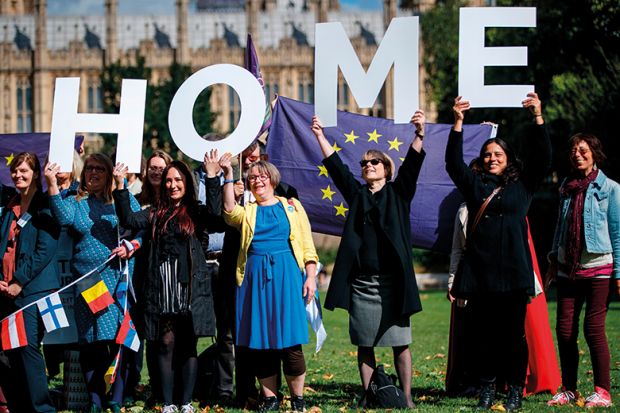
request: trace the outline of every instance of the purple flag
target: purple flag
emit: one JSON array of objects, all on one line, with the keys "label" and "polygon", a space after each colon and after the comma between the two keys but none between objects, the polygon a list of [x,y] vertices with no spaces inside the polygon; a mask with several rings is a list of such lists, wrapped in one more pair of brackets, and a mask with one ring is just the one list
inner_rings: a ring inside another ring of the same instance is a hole
[{"label": "purple flag", "polygon": [[[313,231],[340,236],[348,211],[348,206],[330,178],[322,162],[323,157],[315,137],[310,129],[311,120],[314,113],[314,106],[280,96],[274,110],[267,147],[270,159],[280,170],[283,181],[297,188],[302,203],[308,214]],[[425,130],[424,148],[426,155],[418,180],[417,189],[411,208],[411,233],[414,246],[438,251],[449,252],[451,246],[454,218],[462,197],[445,171],[444,153],[451,125],[427,123]],[[396,124],[389,120],[338,111],[338,127],[325,128],[324,132],[329,142],[335,145],[338,154],[356,177],[362,182],[359,161],[366,149],[379,149],[389,154],[398,170],[414,137],[415,129],[412,124]],[[489,125],[465,125],[464,130],[464,155],[466,163],[477,156],[483,142],[491,136],[493,127]]]},{"label": "purple flag", "polygon": [[[265,84],[261,73],[257,55],[252,39],[251,34],[248,34],[247,38],[245,62],[245,68],[256,77],[264,91]],[[267,101],[263,123],[262,127],[257,135],[258,138],[269,128],[272,122],[272,115],[271,106],[269,100],[270,96],[266,96]]]},{"label": "purple flag", "polygon": [[[9,165],[15,155],[22,152],[34,152],[39,159],[42,169],[46,160],[49,151],[50,133],[21,133],[19,134],[0,134],[0,181],[1,185],[14,186],[10,176]],[[85,138],[81,135],[76,137],[75,144],[77,150]],[[43,183],[45,188],[45,179]]]}]

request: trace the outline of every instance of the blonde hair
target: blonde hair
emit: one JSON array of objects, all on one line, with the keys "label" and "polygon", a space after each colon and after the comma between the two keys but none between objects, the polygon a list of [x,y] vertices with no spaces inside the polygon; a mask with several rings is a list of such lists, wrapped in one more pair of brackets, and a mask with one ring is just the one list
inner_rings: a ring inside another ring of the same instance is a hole
[{"label": "blonde hair", "polygon": [[[260,173],[268,175],[271,183],[274,189],[279,185],[281,179],[281,175],[279,171],[276,166],[269,162],[264,160],[260,160],[250,164],[247,170],[250,171],[255,167]],[[249,181],[248,184],[249,187]]]},{"label": "blonde hair", "polygon": [[386,153],[378,150],[370,149],[363,154],[362,159],[376,159],[380,161],[384,166],[387,181],[391,181],[395,170],[395,165],[393,161],[390,156]]},{"label": "blonde hair", "polygon": [[80,200],[89,196],[86,182],[85,175],[88,164],[91,160],[99,163],[103,165],[105,169],[104,176],[105,174],[105,181],[103,193],[103,197],[106,203],[112,203],[113,180],[112,176],[113,168],[113,164],[110,157],[101,153],[96,153],[87,156],[84,161],[84,167],[80,175],[80,183],[76,200]]}]

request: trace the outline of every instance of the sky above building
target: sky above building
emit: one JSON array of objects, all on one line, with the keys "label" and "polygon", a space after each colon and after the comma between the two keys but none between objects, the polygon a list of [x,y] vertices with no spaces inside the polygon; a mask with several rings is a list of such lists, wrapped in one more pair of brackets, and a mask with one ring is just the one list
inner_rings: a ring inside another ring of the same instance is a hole
[{"label": "sky above building", "polygon": [[[54,16],[70,15],[74,16],[91,15],[104,15],[104,0],[48,0],[48,14]],[[174,0],[119,0],[119,14],[124,15],[138,14],[139,15],[160,15],[173,14],[175,10]],[[343,10],[380,10],[382,7],[382,0],[339,0]],[[194,5],[195,1],[190,1],[190,9],[194,10]]]}]

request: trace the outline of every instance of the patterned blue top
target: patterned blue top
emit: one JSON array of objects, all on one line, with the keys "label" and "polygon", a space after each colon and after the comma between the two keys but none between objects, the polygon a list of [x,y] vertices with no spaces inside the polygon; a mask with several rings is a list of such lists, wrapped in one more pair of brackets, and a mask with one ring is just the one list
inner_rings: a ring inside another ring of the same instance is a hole
[{"label": "patterned blue top", "polygon": [[[92,196],[85,197],[78,201],[74,195],[64,199],[59,194],[50,196],[50,206],[53,216],[61,226],[69,226],[69,232],[74,240],[74,248],[71,266],[72,272],[76,278],[94,269],[108,258],[112,250],[119,244],[119,236],[123,234],[123,230],[118,228],[118,221],[113,203],[105,204],[103,200]],[[114,260],[100,272],[102,278],[110,292],[116,299],[115,303],[97,314],[93,314],[76,288],[75,312],[79,343],[90,343],[103,340],[114,340],[123,317],[123,311],[118,301],[118,297],[126,292],[117,291],[117,287],[122,279],[123,274],[118,260]],[[130,195],[131,207],[133,211],[140,211],[140,206],[136,199]],[[129,259],[129,277],[133,274],[133,259]]]}]

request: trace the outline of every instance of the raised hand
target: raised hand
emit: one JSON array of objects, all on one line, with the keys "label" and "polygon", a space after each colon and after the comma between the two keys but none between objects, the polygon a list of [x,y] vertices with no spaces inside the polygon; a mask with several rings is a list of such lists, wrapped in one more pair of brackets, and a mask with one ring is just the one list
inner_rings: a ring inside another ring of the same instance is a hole
[{"label": "raised hand", "polygon": [[232,158],[232,154],[228,152],[221,156],[218,162],[219,166],[223,171],[225,176],[225,179],[232,179],[232,163],[231,165]]},{"label": "raised hand", "polygon": [[524,100],[522,102],[523,107],[529,110],[535,117],[542,116],[542,105],[541,101],[538,96],[536,92],[531,92],[527,94],[527,98]]},{"label": "raised hand", "polygon": [[211,178],[216,176],[221,169],[219,162],[219,157],[217,149],[212,149],[209,151],[205,152],[203,163],[203,169],[207,174],[207,176]]},{"label": "raised hand", "polygon": [[321,121],[319,117],[315,115],[312,119],[311,130],[318,139],[320,136],[324,136],[323,131],[323,127]]},{"label": "raised hand", "polygon": [[424,112],[421,110],[417,110],[412,117],[410,121],[415,127],[416,129],[416,135],[423,137],[424,135],[424,131],[425,123],[426,121]]},{"label": "raised hand", "polygon": [[124,183],[126,176],[128,172],[128,167],[122,163],[117,163],[114,168],[113,171],[113,176],[116,186],[117,189],[123,189],[124,187]]},{"label": "raised hand", "polygon": [[56,187],[57,185],[57,180],[56,176],[60,171],[60,167],[58,164],[54,163],[48,163],[45,165],[44,172],[44,176],[48,185],[48,187],[52,186]]},{"label": "raised hand", "polygon": [[464,112],[470,109],[471,107],[470,102],[465,100],[462,100],[462,96],[457,96],[454,101],[453,110],[455,121],[463,121],[464,119]]}]

